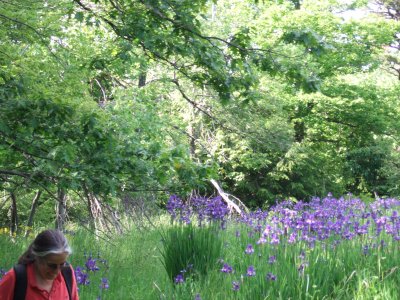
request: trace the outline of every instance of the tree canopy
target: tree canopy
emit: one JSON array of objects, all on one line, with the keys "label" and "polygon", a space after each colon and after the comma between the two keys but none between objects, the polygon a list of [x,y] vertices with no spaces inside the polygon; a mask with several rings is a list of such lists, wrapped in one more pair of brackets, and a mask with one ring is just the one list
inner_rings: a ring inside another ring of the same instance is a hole
[{"label": "tree canopy", "polygon": [[[0,1],[0,185],[5,194],[0,203],[0,223],[6,221],[9,210],[15,216],[18,205],[26,216],[34,193],[41,190],[43,203],[54,202],[61,206],[93,208],[97,202],[119,210],[128,194],[133,200],[157,193],[158,205],[171,193],[213,193],[209,179],[218,179],[228,191],[250,206],[267,206],[282,198],[305,199],[313,195],[350,192],[358,194],[398,195],[399,191],[399,72],[399,9],[396,1],[379,1],[372,5],[366,1],[272,1],[76,0],[72,1],[30,0],[23,4],[15,0]],[[363,12],[349,19],[343,13]]]}]

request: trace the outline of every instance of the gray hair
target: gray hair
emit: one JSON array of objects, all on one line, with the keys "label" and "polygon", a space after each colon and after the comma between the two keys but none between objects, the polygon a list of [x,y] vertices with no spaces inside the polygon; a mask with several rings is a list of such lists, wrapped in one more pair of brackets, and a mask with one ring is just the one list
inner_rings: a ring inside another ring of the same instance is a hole
[{"label": "gray hair", "polygon": [[72,252],[67,240],[61,231],[57,230],[45,230],[37,235],[35,239],[31,244],[25,253],[19,258],[18,263],[23,264],[27,264],[34,261],[38,258],[42,258],[52,254],[60,254],[67,253],[69,256]]}]

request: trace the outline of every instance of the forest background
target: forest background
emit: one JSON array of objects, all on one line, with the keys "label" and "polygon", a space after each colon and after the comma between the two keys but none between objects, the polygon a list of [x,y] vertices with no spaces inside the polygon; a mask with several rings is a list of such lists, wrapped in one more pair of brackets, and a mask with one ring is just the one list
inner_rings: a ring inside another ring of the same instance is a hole
[{"label": "forest background", "polygon": [[164,206],[170,195],[177,194],[184,198],[192,194],[211,195],[215,191],[209,180],[214,179],[249,207],[266,208],[278,199],[308,200],[311,196],[340,195],[350,192],[361,197],[399,196],[400,190],[399,100],[400,88],[400,3],[396,0],[362,1],[310,0],[243,1],[167,0],[0,0],[0,227],[9,227],[14,234],[22,224],[29,228],[36,222],[56,222],[56,227],[62,229],[68,219],[93,228],[121,227],[121,212],[131,216]]}]

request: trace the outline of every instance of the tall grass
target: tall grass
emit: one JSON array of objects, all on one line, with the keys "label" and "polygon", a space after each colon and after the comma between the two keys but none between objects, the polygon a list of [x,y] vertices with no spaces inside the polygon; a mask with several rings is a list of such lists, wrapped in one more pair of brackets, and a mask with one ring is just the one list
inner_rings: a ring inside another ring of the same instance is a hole
[{"label": "tall grass", "polygon": [[220,232],[219,227],[214,224],[208,226],[198,227],[191,224],[185,226],[177,225],[171,227],[162,234],[163,245],[161,251],[162,256],[165,269],[172,282],[178,281],[179,275],[181,280],[188,278],[196,279],[203,278],[211,271],[217,267],[217,263],[222,254],[222,241],[220,237]]}]

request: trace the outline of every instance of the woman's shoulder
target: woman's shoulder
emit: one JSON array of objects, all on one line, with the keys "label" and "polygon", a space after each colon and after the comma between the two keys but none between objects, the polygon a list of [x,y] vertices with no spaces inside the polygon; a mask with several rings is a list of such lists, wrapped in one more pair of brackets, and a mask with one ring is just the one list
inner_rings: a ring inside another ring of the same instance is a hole
[{"label": "woman's shoulder", "polygon": [[0,300],[5,300],[12,299],[14,294],[14,290],[16,278],[14,269],[12,267],[0,280]]},{"label": "woman's shoulder", "polygon": [[12,268],[6,272],[4,276],[0,279],[0,286],[4,281],[8,281],[11,280],[11,279],[15,281],[15,277],[16,277],[14,268]]}]

